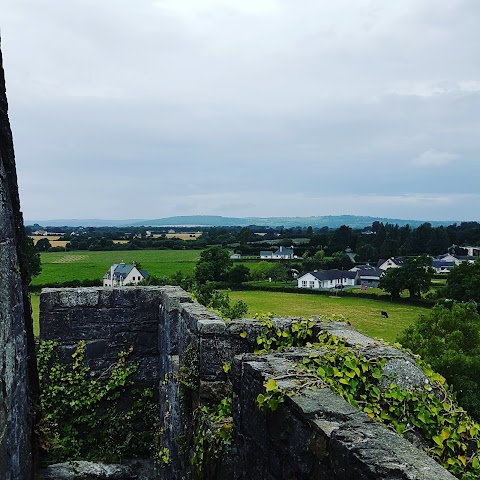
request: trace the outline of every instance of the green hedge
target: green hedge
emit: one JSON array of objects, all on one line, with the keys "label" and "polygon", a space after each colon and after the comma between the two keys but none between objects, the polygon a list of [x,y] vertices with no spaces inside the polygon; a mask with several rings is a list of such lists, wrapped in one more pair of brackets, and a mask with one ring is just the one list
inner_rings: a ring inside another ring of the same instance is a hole
[{"label": "green hedge", "polygon": [[44,288],[69,288],[86,287],[103,286],[103,283],[101,279],[94,279],[92,280],[88,279],[83,280],[74,280],[63,282],[51,283],[34,285],[30,285],[29,289],[32,292],[37,292]]}]

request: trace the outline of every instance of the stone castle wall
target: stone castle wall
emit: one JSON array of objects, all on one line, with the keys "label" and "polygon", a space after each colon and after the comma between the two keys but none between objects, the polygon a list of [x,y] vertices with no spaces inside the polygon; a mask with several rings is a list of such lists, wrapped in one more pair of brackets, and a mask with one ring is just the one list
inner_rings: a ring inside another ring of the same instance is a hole
[{"label": "stone castle wall", "polygon": [[[295,385],[295,363],[313,352],[306,348],[290,349],[284,353],[252,354],[261,327],[257,321],[245,319],[227,322],[197,303],[179,287],[125,287],[121,288],[45,289],[41,296],[41,337],[61,340],[66,355],[78,340],[86,340],[88,362],[99,372],[115,357],[118,348],[132,345],[134,358],[142,365],[137,381],[150,382],[158,388],[163,447],[169,450],[173,462],[160,473],[163,479],[189,479],[195,477],[190,461],[190,451],[185,447],[192,438],[193,413],[203,404],[218,401],[233,390],[235,394],[234,411],[234,443],[208,472],[209,479],[335,479],[454,479],[452,475],[411,444],[357,410],[326,388],[315,391],[307,389],[296,395],[287,396],[284,403],[273,413],[260,412],[255,405],[256,396],[262,392],[264,380],[286,377],[277,381],[279,386],[288,390]],[[396,375],[396,381],[403,386],[421,385],[425,377],[412,358],[397,349],[379,344],[345,324],[316,322],[315,330],[327,330],[345,339],[351,348],[360,349],[363,355],[380,356],[388,359],[385,370]],[[232,362],[233,387],[223,368],[226,362]],[[278,327],[287,327],[295,319],[273,319]]]},{"label": "stone castle wall", "polygon": [[0,478],[7,480],[33,479],[34,455],[33,426],[37,388],[33,333],[30,303],[28,299],[26,261],[25,257],[26,249],[22,215],[20,209],[12,136],[10,129],[1,51],[0,52]]}]

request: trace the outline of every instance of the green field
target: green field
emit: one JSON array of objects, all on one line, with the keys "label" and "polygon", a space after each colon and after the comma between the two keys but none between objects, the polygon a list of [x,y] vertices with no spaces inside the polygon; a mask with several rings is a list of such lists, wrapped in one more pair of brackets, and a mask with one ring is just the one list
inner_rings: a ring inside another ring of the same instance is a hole
[{"label": "green field", "polygon": [[[281,316],[305,316],[319,314],[344,316],[358,330],[374,337],[383,338],[388,341],[394,341],[397,335],[417,318],[425,309],[418,307],[362,298],[341,297],[256,291],[236,292],[230,292],[231,300],[244,300],[249,307],[249,314],[271,312]],[[192,273],[201,252],[197,250],[126,250],[122,251],[92,252],[88,251],[64,252],[41,253],[42,273],[32,281],[33,285],[62,283],[68,281],[101,279],[111,264],[123,261],[127,263],[135,262],[140,263],[142,268],[148,270],[150,274],[158,277],[169,276],[180,270],[184,275]],[[39,299],[38,295],[32,295],[32,302],[35,332],[38,336],[38,313]],[[381,318],[381,310],[388,311],[389,319]]]},{"label": "green field", "polygon": [[201,251],[197,250],[127,250],[123,251],[97,251],[49,252],[41,254],[42,271],[40,275],[33,279],[32,286],[39,285],[61,283],[74,280],[86,280],[101,279],[112,264],[121,262],[130,263],[135,262],[152,275],[159,277],[170,276],[179,270],[184,274],[190,274],[200,256]]},{"label": "green field", "polygon": [[[258,313],[264,313],[271,312],[279,316],[308,316],[312,315],[343,316],[359,331],[375,338],[382,338],[390,342],[395,341],[397,335],[413,322],[420,314],[429,311],[422,307],[397,304],[386,301],[373,300],[364,298],[340,297],[329,296],[257,291],[232,291],[228,294],[233,301],[243,300],[249,306],[248,316]],[[381,310],[388,312],[389,318],[385,319],[380,314]]]},{"label": "green field", "polygon": [[34,334],[37,338],[39,335],[39,308],[40,296],[37,294],[31,294],[32,315],[33,319],[33,326]]}]

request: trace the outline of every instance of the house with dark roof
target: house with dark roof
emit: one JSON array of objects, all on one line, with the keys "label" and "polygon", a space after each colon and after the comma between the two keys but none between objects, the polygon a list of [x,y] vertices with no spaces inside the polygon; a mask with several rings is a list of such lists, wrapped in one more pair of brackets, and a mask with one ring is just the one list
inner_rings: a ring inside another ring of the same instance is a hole
[{"label": "house with dark roof", "polygon": [[368,265],[359,265],[352,268],[349,271],[357,273],[357,277],[356,282],[359,285],[371,287],[377,287],[379,283],[381,276],[386,272],[379,268],[366,264]]},{"label": "house with dark roof", "polygon": [[103,287],[110,287],[132,285],[136,285],[143,280],[149,277],[148,271],[138,269],[135,264],[127,264],[123,263],[113,264],[103,277]]},{"label": "house with dark roof", "polygon": [[384,259],[379,259],[376,266],[378,268],[385,271],[389,269],[390,268],[400,268],[403,266],[404,262],[403,258],[397,257],[392,257],[386,260]]},{"label": "house with dark roof", "polygon": [[302,275],[297,278],[297,284],[298,288],[325,289],[333,289],[338,288],[353,287],[355,284],[357,276],[357,272],[345,271],[343,270],[334,269],[330,270],[325,270],[309,272]]},{"label": "house with dark roof", "polygon": [[456,261],[447,261],[440,259],[433,259],[432,262],[432,267],[435,271],[435,273],[440,274],[444,273],[446,274],[450,272],[456,265]]}]

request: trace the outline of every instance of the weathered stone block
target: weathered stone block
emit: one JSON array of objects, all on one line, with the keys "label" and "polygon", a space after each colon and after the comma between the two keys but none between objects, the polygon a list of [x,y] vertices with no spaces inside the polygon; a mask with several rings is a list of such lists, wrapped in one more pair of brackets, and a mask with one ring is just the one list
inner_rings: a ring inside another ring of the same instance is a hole
[{"label": "weathered stone block", "polygon": [[[261,413],[253,407],[257,394],[263,392],[263,382],[270,378],[281,378],[288,371],[290,376],[294,375],[295,367],[291,361],[292,353],[270,354],[262,356],[262,361],[257,361],[247,355],[236,358],[233,367],[236,371],[234,377],[234,391],[238,394],[239,413],[235,420],[238,431],[241,452],[262,452],[263,456],[255,455],[248,460],[242,456],[243,472],[248,477],[259,471],[275,469],[277,479],[294,478],[298,480],[315,478],[337,480],[358,479],[372,480],[385,479],[412,479],[425,480],[433,478],[453,480],[453,476],[411,444],[382,425],[375,422],[328,389],[308,390],[285,398],[285,402],[274,413]],[[272,458],[282,458],[280,471],[277,464],[272,463]]]}]

